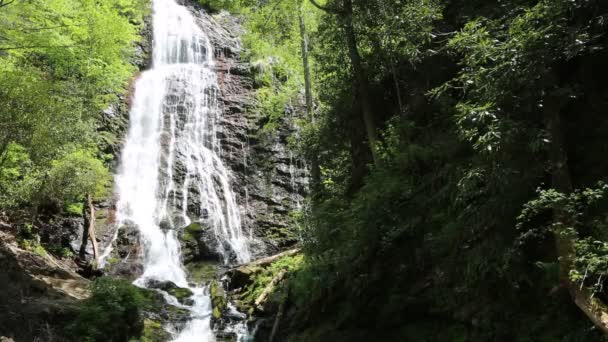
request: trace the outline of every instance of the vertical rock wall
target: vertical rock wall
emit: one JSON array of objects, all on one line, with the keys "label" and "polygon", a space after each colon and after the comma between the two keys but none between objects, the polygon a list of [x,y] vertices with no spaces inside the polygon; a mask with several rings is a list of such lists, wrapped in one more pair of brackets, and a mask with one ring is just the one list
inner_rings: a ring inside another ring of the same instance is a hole
[{"label": "vertical rock wall", "polygon": [[[231,183],[237,197],[244,231],[251,234],[256,240],[253,247],[253,258],[274,253],[295,243],[297,236],[291,214],[302,205],[308,186],[307,168],[302,161],[296,159],[288,149],[288,138],[297,133],[293,123],[298,114],[298,109],[286,108],[284,117],[275,131],[268,134],[261,134],[263,125],[266,119],[264,114],[256,111],[254,80],[254,68],[242,58],[243,51],[239,40],[243,32],[237,18],[225,12],[211,15],[188,0],[183,1],[198,18],[198,23],[209,36],[214,49],[214,55],[221,94],[220,101],[222,112],[218,136],[222,149],[222,158],[231,171],[232,176]],[[126,277],[136,277],[141,271],[141,248],[136,227],[125,226],[120,228],[112,253],[107,260],[106,269],[109,273]],[[205,230],[200,227],[191,226],[181,232],[184,257],[186,264],[213,259],[214,239],[205,235]],[[124,138],[128,127],[128,99],[124,99],[121,104],[107,110],[104,114],[104,123],[115,136]],[[116,235],[112,203],[101,203],[97,222],[99,243],[105,249]],[[143,33],[144,38],[137,63],[143,71],[149,63],[151,40],[151,27],[149,23]],[[107,153],[120,155],[122,139],[107,143]]]},{"label": "vertical rock wall", "polygon": [[302,161],[295,158],[288,148],[288,138],[297,132],[293,123],[299,112],[292,108],[286,108],[284,117],[275,131],[269,134],[262,134],[262,128],[266,119],[264,113],[258,113],[255,108],[254,68],[242,58],[242,49],[239,37],[244,33],[236,18],[224,12],[212,16],[199,9],[192,8],[197,14],[199,24],[209,35],[215,50],[216,65],[222,96],[223,114],[221,120],[222,129],[218,132],[222,147],[222,157],[231,169],[234,176],[232,182],[241,210],[243,227],[260,241],[254,248],[254,254],[260,255],[273,253],[296,242],[297,236],[295,231],[291,214],[302,206],[308,187],[308,175],[306,167]]}]

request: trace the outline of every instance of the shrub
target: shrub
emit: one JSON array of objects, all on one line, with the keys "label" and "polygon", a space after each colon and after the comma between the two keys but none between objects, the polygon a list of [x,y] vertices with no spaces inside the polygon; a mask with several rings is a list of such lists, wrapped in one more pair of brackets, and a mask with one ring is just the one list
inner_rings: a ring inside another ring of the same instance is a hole
[{"label": "shrub", "polygon": [[126,281],[103,277],[96,280],[92,286],[92,296],[83,303],[76,318],[67,328],[68,335],[78,341],[126,341],[131,337],[140,335],[143,328],[142,308],[148,306],[148,300],[141,290]]}]

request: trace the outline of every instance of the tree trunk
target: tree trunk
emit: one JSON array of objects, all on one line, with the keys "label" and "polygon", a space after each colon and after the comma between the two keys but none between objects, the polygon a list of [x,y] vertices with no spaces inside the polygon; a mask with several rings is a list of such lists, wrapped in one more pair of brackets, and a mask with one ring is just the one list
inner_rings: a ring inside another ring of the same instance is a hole
[{"label": "tree trunk", "polygon": [[281,270],[271,281],[265,288],[263,291],[254,302],[255,306],[255,307],[259,308],[266,300],[271,293],[272,293],[274,289],[283,279],[286,276],[287,272],[286,270]]},{"label": "tree trunk", "polygon": [[[301,43],[301,49],[305,86],[305,96],[307,116],[312,124],[315,125],[315,116],[313,106],[313,100],[311,76],[310,70],[308,37],[304,18],[301,5],[299,8],[299,24]],[[311,174],[312,182],[311,186],[314,194],[320,190],[320,169],[318,155],[314,152],[311,158]]]},{"label": "tree trunk", "polygon": [[86,200],[86,205],[84,208],[84,216],[85,220],[84,224],[84,228],[81,246],[79,253],[80,258],[84,261],[86,254],[86,248],[89,240],[91,242],[93,250],[93,265],[95,268],[98,262],[99,251],[95,233],[95,208],[93,204],[92,195],[87,193]]},{"label": "tree trunk", "polygon": [[[385,49],[383,48],[382,39],[377,33],[372,36],[373,41],[372,42],[377,54],[381,56],[381,60],[385,60],[385,64],[389,65],[397,99],[399,110],[399,114],[402,115],[405,113],[399,81],[395,64],[396,64],[395,59],[392,58],[388,52],[384,53]],[[383,11],[386,9],[382,6]]]},{"label": "tree trunk", "polygon": [[345,31],[349,54],[354,74],[354,79],[358,93],[358,100],[360,104],[368,142],[372,155],[373,160],[376,165],[379,161],[376,150],[377,136],[376,127],[374,122],[370,97],[369,92],[369,81],[361,59],[357,45],[357,40],[353,24],[353,11],[352,0],[343,0],[343,11],[342,18]]},{"label": "tree trunk", "polygon": [[301,6],[299,8],[299,26],[301,42],[301,49],[305,86],[305,92],[306,110],[310,120],[314,122],[313,109],[313,100],[311,78],[309,60],[309,56],[308,37],[304,18]]},{"label": "tree trunk", "polygon": [[279,306],[271,332],[271,333],[268,340],[269,342],[273,342],[275,338],[278,331],[279,326],[284,313],[285,306],[289,296],[289,287],[287,283],[285,285],[286,289],[285,292],[286,292]]},{"label": "tree trunk", "polygon": [[395,63],[391,60],[392,61],[389,61],[391,68],[392,77],[393,79],[396,93],[399,109],[399,114],[404,116],[405,112],[405,108],[403,103],[402,96],[399,83],[399,79],[397,73],[397,71],[395,67]]},{"label": "tree trunk", "polygon": [[[554,230],[556,249],[559,260],[559,276],[560,282],[569,292],[574,302],[596,326],[604,333],[608,333],[608,308],[605,304],[586,289],[571,281],[570,272],[573,268],[576,255],[575,245],[578,235],[574,229],[573,220],[564,208],[554,208]],[[551,139],[551,144],[549,154],[551,169],[552,187],[559,192],[566,194],[572,193],[573,187],[568,166],[568,160],[563,135],[561,120],[561,99],[548,97],[544,104],[546,127]]]}]

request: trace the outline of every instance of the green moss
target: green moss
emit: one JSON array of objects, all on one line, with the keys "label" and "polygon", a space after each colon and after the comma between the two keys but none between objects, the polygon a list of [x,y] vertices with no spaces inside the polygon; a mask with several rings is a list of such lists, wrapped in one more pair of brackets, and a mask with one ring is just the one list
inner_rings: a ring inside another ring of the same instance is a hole
[{"label": "green moss", "polygon": [[166,309],[167,311],[176,316],[187,316],[191,313],[186,309],[181,308],[174,306],[168,306]]},{"label": "green moss", "polygon": [[35,238],[31,239],[21,239],[19,242],[19,246],[20,248],[34,253],[40,256],[45,256],[48,254],[44,247],[38,242],[39,237],[36,236]]},{"label": "green moss", "polygon": [[222,314],[218,307],[213,307],[213,317],[216,319],[222,318],[221,317]]},{"label": "green moss", "polygon": [[175,297],[180,303],[185,304],[186,304],[187,300],[193,295],[192,291],[186,288],[182,288],[176,287],[177,288],[168,289],[167,292],[171,295]]},{"label": "green moss", "polygon": [[36,244],[32,250],[35,253],[41,256],[45,256],[47,255],[47,251],[39,244]]},{"label": "green moss", "polygon": [[210,290],[210,294],[212,303],[213,311],[213,317],[218,320],[227,309],[227,299],[223,288],[220,283],[216,280],[211,282]]},{"label": "green moss", "polygon": [[148,319],[144,319],[144,325],[142,335],[139,341],[142,342],[161,342],[166,341],[170,339],[170,334],[163,329],[161,323],[159,322]]},{"label": "green moss", "polygon": [[110,265],[114,265],[120,262],[120,259],[116,257],[111,257],[107,259],[107,261]]},{"label": "green moss", "polygon": [[252,284],[248,286],[242,296],[242,299],[249,304],[253,303],[271,281],[275,278],[277,274],[283,270],[285,270],[290,273],[295,272],[300,269],[303,262],[303,255],[296,255],[294,256],[289,256],[281,258],[267,267],[256,272],[252,272]]},{"label": "green moss", "polygon": [[208,283],[217,278],[218,272],[217,264],[209,262],[193,262],[186,265],[187,272],[189,276],[189,280],[197,284],[201,284]]},{"label": "green moss", "polygon": [[184,229],[184,230],[189,233],[195,235],[201,233],[203,229],[202,225],[199,223],[193,223],[189,225]]},{"label": "green moss", "polygon": [[84,206],[82,202],[79,202],[75,203],[68,203],[66,204],[64,209],[66,213],[67,214],[71,216],[82,216]]},{"label": "green moss", "polygon": [[203,226],[199,223],[194,222],[186,227],[185,227],[181,239],[186,242],[197,242],[198,238],[202,232],[203,230]]}]

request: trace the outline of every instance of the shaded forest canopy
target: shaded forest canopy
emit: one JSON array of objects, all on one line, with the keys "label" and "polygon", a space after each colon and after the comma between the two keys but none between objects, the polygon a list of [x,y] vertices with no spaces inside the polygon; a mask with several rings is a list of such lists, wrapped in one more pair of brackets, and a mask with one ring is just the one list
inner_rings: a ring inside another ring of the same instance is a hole
[{"label": "shaded forest canopy", "polygon": [[307,103],[306,114],[301,116],[300,135],[292,144],[311,164],[312,184],[311,199],[299,218],[305,256],[302,268],[290,277],[290,293],[294,303],[294,321],[286,333],[307,340],[397,339],[424,340],[528,340],[565,341],[598,340],[606,328],[604,299],[607,261],[605,155],[608,124],[603,115],[608,103],[608,89],[602,80],[608,75],[605,65],[608,6],[603,1],[527,0],[489,1],[393,0],[263,1],[199,0],[211,10],[226,9],[243,16],[247,57],[259,64],[259,110],[269,115],[269,124],[289,102]]},{"label": "shaded forest canopy", "polygon": [[[414,341],[601,341],[608,330],[608,293],[604,286],[608,276],[608,162],[608,121],[605,114],[608,109],[608,2],[600,0],[371,0],[196,0],[210,11],[228,10],[241,18],[244,28],[244,57],[255,65],[256,110],[266,116],[264,129],[270,134],[289,106],[301,108],[298,135],[291,138],[290,145],[311,167],[311,193],[303,211],[294,214],[304,256],[291,270],[283,289],[291,304],[278,335],[297,341],[409,340]],[[127,92],[128,81],[136,71],[134,63],[138,33],[149,10],[145,0],[0,0],[0,209],[27,209],[34,219],[43,210],[81,216],[86,196],[106,196],[113,162],[110,151],[118,137],[104,129],[103,111]]]}]

